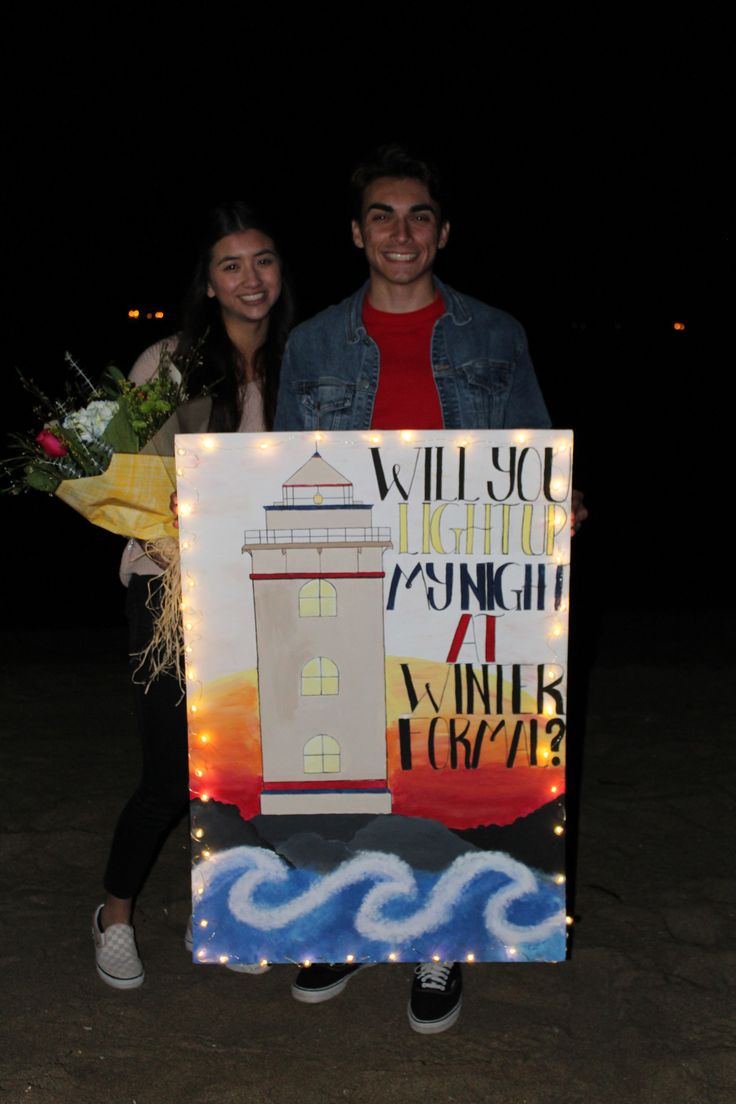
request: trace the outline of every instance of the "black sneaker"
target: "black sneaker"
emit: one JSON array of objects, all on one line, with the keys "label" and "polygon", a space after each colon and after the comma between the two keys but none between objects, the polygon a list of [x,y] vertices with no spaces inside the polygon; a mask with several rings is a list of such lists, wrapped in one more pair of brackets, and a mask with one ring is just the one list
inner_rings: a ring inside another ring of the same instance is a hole
[{"label": "black sneaker", "polygon": [[426,1034],[440,1033],[451,1027],[459,1017],[462,1001],[462,977],[460,965],[456,963],[429,962],[417,964],[408,1010],[409,1024],[415,1032]]},{"label": "black sneaker", "polygon": [[296,1000],[307,1003],[320,1003],[331,999],[340,993],[354,974],[369,964],[365,963],[350,964],[346,963],[331,964],[325,963],[315,963],[300,969],[291,988],[292,995]]}]

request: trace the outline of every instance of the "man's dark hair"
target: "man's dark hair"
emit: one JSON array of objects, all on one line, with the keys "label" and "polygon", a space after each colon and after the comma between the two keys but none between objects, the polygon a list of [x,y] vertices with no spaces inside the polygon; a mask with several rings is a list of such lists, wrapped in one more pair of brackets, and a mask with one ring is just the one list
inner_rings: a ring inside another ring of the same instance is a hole
[{"label": "man's dark hair", "polygon": [[363,197],[366,188],[377,179],[387,177],[398,179],[417,179],[423,183],[442,214],[443,205],[438,172],[434,165],[416,157],[399,143],[390,143],[380,147],[356,167],[351,178],[352,202],[352,216],[359,222],[361,218]]}]

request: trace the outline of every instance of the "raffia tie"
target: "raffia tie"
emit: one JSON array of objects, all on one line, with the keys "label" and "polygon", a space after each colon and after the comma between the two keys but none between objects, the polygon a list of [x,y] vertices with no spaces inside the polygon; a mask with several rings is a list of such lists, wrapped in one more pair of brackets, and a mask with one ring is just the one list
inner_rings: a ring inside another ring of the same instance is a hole
[{"label": "raffia tie", "polygon": [[154,680],[164,675],[176,677],[183,696],[185,692],[183,627],[181,613],[181,574],[178,539],[171,537],[165,537],[146,542],[143,547],[147,555],[164,568],[156,603],[158,610],[153,606],[151,596],[145,605],[154,615],[154,626],[150,643],[135,656],[139,661],[134,673],[134,679],[140,672],[145,671],[145,688],[147,692]]}]

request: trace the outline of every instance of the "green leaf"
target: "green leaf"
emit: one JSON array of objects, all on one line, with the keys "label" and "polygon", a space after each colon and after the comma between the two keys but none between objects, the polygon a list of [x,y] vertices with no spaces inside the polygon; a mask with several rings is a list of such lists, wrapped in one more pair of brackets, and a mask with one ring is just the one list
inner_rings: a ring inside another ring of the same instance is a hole
[{"label": "green leaf", "polygon": [[33,489],[48,493],[54,493],[62,480],[58,475],[40,468],[31,468],[26,471],[25,480],[29,487]]},{"label": "green leaf", "polygon": [[136,454],[139,450],[139,439],[132,425],[127,405],[121,401],[118,410],[108,424],[102,435],[102,439],[109,443],[115,452]]}]

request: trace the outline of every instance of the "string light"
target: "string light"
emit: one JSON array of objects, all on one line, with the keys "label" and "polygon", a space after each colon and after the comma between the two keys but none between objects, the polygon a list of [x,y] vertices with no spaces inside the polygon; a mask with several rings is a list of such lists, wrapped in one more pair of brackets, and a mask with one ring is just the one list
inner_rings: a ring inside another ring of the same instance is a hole
[{"label": "string light", "polygon": [[311,966],[311,960],[307,959],[306,958],[303,962],[303,966],[306,968]]},{"label": "string light", "polygon": [[266,451],[269,447],[269,443],[266,441],[261,441],[258,446],[261,450]]},{"label": "string light", "polygon": [[564,827],[561,825],[556,825],[553,830],[555,835],[560,836],[564,835]]},{"label": "string light", "polygon": [[354,960],[354,955],[349,953],[346,957],[346,962],[351,964]]},{"label": "string light", "polygon": [[564,874],[556,874],[554,880],[557,885],[562,885],[566,883],[566,878]]},{"label": "string light", "polygon": [[197,958],[201,960],[205,958],[206,956],[206,952],[204,949],[200,949],[197,953]]},{"label": "string light", "polygon": [[211,437],[206,437],[202,439],[202,445],[206,450],[211,451],[215,449],[217,444],[216,440]]},{"label": "string light", "polygon": [[567,915],[565,919],[566,926],[571,927],[574,923],[574,919],[571,915]]},{"label": "string light", "polygon": [[441,957],[437,954],[433,954],[431,957],[433,962],[439,962],[441,961]]},{"label": "string light", "polygon": [[558,792],[558,785],[554,785],[550,787],[550,792],[554,794]]},{"label": "string light", "polygon": [[196,839],[202,839],[204,835],[204,830],[201,828],[196,828],[193,834]]},{"label": "string light", "polygon": [[512,957],[517,955],[518,952],[516,947],[511,946],[507,948],[507,951],[508,955]]},{"label": "string light", "polygon": [[370,437],[370,442],[373,444],[380,444],[382,439],[379,434],[372,434]]},{"label": "string light", "polygon": [[199,926],[202,928],[207,928],[208,926],[208,921],[207,919],[203,919],[199,921]]},{"label": "string light", "polygon": [[397,953],[395,952],[390,952],[388,956],[389,960],[392,961],[396,961],[398,957]]},{"label": "string light", "polygon": [[524,444],[527,439],[527,435],[522,432],[516,434],[514,440],[519,444]]},{"label": "string light", "polygon": [[470,963],[471,963],[475,961],[475,955],[472,951],[466,955],[466,961]]},{"label": "string light", "polygon": [[229,960],[229,956],[225,954],[219,956],[218,961],[222,964],[226,964]]},{"label": "string light", "polygon": [[400,435],[402,440],[406,442],[410,442],[413,437],[411,430],[402,430]]}]

